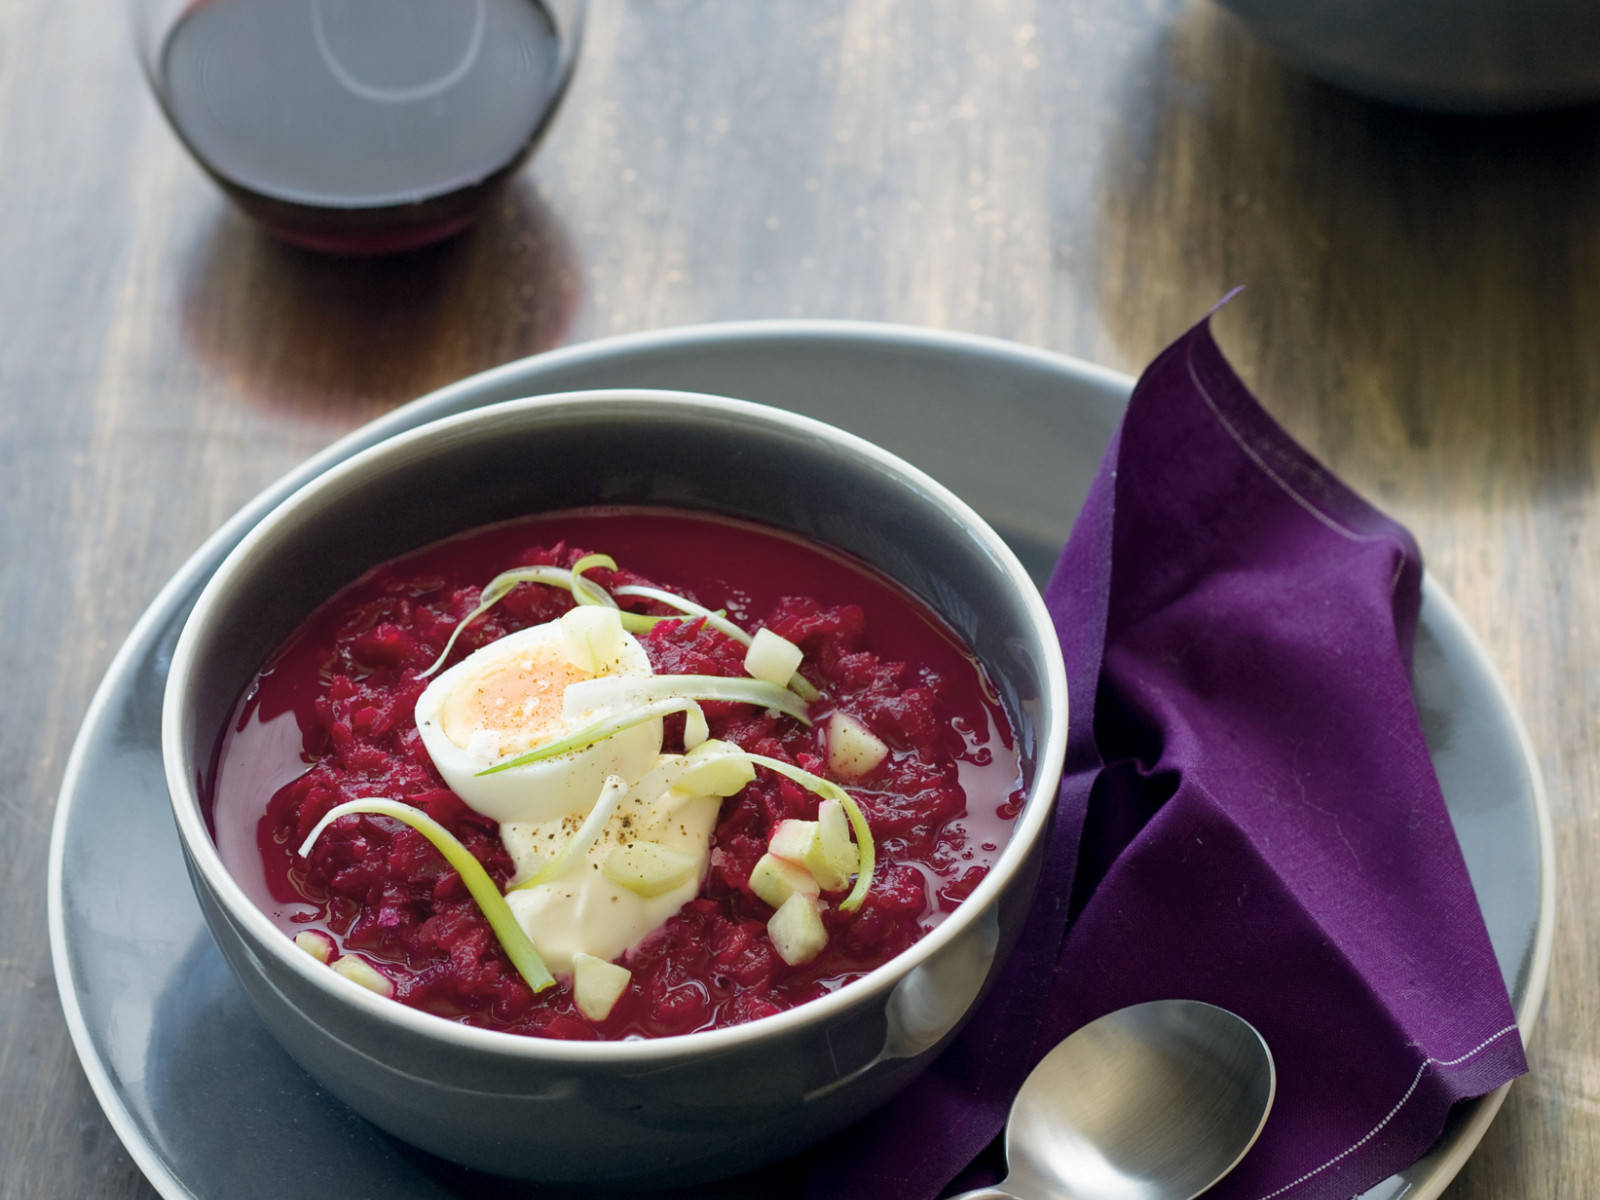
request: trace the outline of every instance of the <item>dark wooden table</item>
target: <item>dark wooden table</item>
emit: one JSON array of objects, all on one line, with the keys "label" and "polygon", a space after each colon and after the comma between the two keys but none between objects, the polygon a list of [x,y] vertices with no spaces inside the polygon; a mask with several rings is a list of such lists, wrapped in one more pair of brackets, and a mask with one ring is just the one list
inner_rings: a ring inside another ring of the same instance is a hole
[{"label": "dark wooden table", "polygon": [[75,1060],[58,1003],[45,932],[45,851],[64,762],[92,691],[140,611],[205,536],[265,484],[342,433],[422,392],[509,359],[606,334],[722,319],[805,316],[885,320],[997,335],[1135,371],[1234,283],[1251,285],[1218,330],[1241,370],[1298,437],[1417,532],[1433,572],[1481,635],[1527,721],[1551,795],[1559,855],[1557,952],[1532,1068],[1449,1193],[1451,1200],[1590,1196],[1600,1169],[1600,735],[1600,113],[1472,122],[1375,107],[1304,80],[1209,4],[1162,0],[930,0],[596,1],[578,81],[551,137],[508,194],[476,229],[448,245],[395,260],[339,261],[282,248],[236,214],[184,154],[145,93],[124,28],[107,6],[0,0],[0,481],[7,516],[0,537],[0,817],[0,1193],[23,1198],[152,1196],[102,1115]]}]

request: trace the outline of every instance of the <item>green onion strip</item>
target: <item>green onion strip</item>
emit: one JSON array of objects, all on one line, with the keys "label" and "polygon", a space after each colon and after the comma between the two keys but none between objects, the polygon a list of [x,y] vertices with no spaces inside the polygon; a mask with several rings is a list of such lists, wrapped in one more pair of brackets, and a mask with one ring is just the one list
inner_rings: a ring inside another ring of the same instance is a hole
[{"label": "green onion strip", "polygon": [[467,626],[488,611],[520,583],[537,582],[572,589],[571,571],[551,566],[532,566],[509,570],[494,577],[481,591],[479,604],[456,624],[438,658],[425,670],[419,673],[418,679],[427,678],[436,672],[448,658],[456,642]]},{"label": "green onion strip", "polygon": [[[641,585],[625,585],[617,588],[615,594],[619,596],[634,596],[655,601],[677,609],[687,615],[701,618],[709,625],[746,646],[752,643],[754,637],[721,613],[709,609],[685,598],[659,588]],[[787,686],[808,702],[816,700],[819,694],[816,688],[797,671],[788,680]]]},{"label": "green onion strip", "polygon": [[[739,758],[779,773],[818,795],[839,801],[849,819],[856,840],[859,857],[857,877],[850,893],[838,906],[840,911],[854,912],[869,892],[875,867],[875,846],[870,827],[856,801],[842,787],[785,761],[718,743],[714,753],[674,757],[663,763],[630,788],[621,777],[609,775],[599,797],[575,835],[544,868],[509,890],[531,887],[559,876],[577,857],[586,852],[629,794],[665,791],[694,768],[719,758]],[[487,871],[451,832],[416,807],[382,797],[366,797],[335,806],[316,825],[298,848],[299,857],[306,858],[326,828],[346,815],[375,815],[396,819],[425,837],[461,878],[515,968],[535,994],[553,985],[556,981]]]},{"label": "green onion strip", "polygon": [[636,597],[652,600],[673,608],[686,615],[701,618],[708,624],[745,645],[751,644],[752,636],[731,620],[723,613],[708,609],[686,598],[662,589],[644,585],[624,585],[616,588],[615,595]]},{"label": "green onion strip", "polygon": [[515,918],[499,889],[482,865],[449,830],[415,807],[382,797],[367,797],[337,805],[322,818],[299,847],[298,854],[304,859],[328,825],[344,816],[354,814],[386,816],[400,821],[425,837],[460,876],[515,968],[536,994],[556,983],[531,940]]},{"label": "green onion strip", "polygon": [[852,890],[838,906],[840,911],[851,912],[858,908],[869,890],[875,866],[875,845],[870,828],[857,802],[842,787],[783,760],[752,753],[747,755],[751,762],[781,774],[820,796],[837,800],[843,808],[853,829],[860,857],[857,878]]},{"label": "green onion strip", "polygon": [[708,675],[653,675],[649,676],[601,676],[568,684],[564,694],[565,712],[574,716],[598,710],[632,704],[646,704],[670,698],[745,703],[778,711],[809,726],[810,722],[806,704],[789,689],[770,682],[747,677]]},{"label": "green onion strip", "polygon": [[[492,608],[520,583],[539,583],[561,588],[572,594],[577,603],[617,608],[613,599],[597,584],[585,578],[583,572],[599,567],[616,570],[615,562],[608,556],[596,554],[581,559],[570,569],[546,565],[539,565],[510,569],[494,577],[483,589],[478,605],[457,623],[439,656],[418,678],[425,679],[437,672],[448,658],[456,642],[467,626]],[[631,633],[646,633],[660,621],[677,619],[618,611],[623,628]]]},{"label": "green onion strip", "polygon": [[660,675],[656,676],[601,676],[567,685],[566,696],[569,711],[575,714],[602,710],[603,715],[571,733],[477,772],[481,776],[494,774],[592,746],[616,733],[670,713],[682,711],[688,715],[685,742],[697,744],[706,737],[706,724],[699,700],[745,703],[779,711],[805,724],[810,724],[805,705],[790,690],[765,681],[733,676]]},{"label": "green onion strip", "polygon": [[[618,567],[612,556],[598,553],[583,556],[569,569],[546,565],[513,568],[497,575],[483,588],[478,605],[456,624],[438,658],[417,677],[424,680],[436,673],[445,662],[467,626],[495,606],[520,583],[540,583],[568,590],[577,604],[618,608],[615,598],[600,585],[586,578],[586,572],[599,568],[615,571]],[[696,617],[748,647],[753,637],[719,611],[714,611],[667,590],[641,585],[626,585],[616,588],[617,596],[633,596],[661,603],[688,617]],[[628,633],[646,633],[661,621],[682,619],[670,616],[653,616],[618,610],[622,625]],[[789,679],[787,687],[808,703],[819,697],[817,689],[797,671]]]},{"label": "green onion strip", "polygon": [[686,755],[663,756],[656,766],[630,787],[618,776],[608,776],[600,796],[575,834],[547,864],[528,879],[510,886],[511,891],[532,887],[556,879],[580,856],[586,853],[628,795],[648,800],[659,796],[688,777],[691,782],[696,771],[726,759],[747,760],[747,756],[735,746],[721,742],[706,742],[698,749]]},{"label": "green onion strip", "polygon": [[[876,861],[874,836],[858,802],[842,787],[783,760],[749,752],[725,742],[707,743],[700,752],[668,758],[626,792],[645,797],[661,794],[699,766],[721,759],[733,758],[777,772],[817,795],[839,801],[851,825],[859,856],[857,878],[850,892],[838,906],[840,911],[854,912],[870,890]],[[513,886],[512,891],[556,879],[576,857],[587,851],[624,798],[622,789],[605,791],[575,835],[551,862],[529,879]]]},{"label": "green onion strip", "polygon": [[698,714],[698,728],[704,731],[705,725],[703,712],[696,700],[675,696],[662,699],[621,713],[605,715],[573,732],[540,745],[531,750],[476,772],[476,776],[486,776],[549,759],[569,752],[586,748],[628,729],[660,717],[681,711],[689,713],[691,720]]},{"label": "green onion strip", "polygon": [[607,776],[598,799],[574,835],[559,853],[530,878],[512,886],[510,891],[532,887],[558,877],[570,864],[589,849],[630,790],[626,781],[620,776]]},{"label": "green onion strip", "polygon": [[618,608],[617,604],[610,594],[598,584],[584,577],[585,572],[597,568],[602,568],[613,571],[617,570],[617,563],[609,555],[594,553],[583,557],[576,561],[571,568],[573,598],[579,604]]}]

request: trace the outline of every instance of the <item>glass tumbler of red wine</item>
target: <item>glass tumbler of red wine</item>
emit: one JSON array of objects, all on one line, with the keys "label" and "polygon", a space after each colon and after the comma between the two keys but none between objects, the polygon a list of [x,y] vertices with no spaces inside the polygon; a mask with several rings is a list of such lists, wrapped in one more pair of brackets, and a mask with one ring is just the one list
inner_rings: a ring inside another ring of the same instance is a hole
[{"label": "glass tumbler of red wine", "polygon": [[586,0],[133,0],[137,41],[147,77],[173,129],[203,167],[241,208],[290,243],[337,253],[388,253],[425,245],[464,230],[532,151],[555,114],[568,85],[582,39]]}]

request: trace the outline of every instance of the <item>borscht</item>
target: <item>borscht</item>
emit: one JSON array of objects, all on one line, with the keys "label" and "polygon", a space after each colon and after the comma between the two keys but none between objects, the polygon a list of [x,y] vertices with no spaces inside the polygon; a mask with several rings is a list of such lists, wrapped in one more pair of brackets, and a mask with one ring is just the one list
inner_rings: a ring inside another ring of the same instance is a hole
[{"label": "borscht", "polygon": [[975,658],[921,600],[859,561],[793,535],[749,523],[679,510],[618,508],[535,516],[472,531],[380,565],[321,605],[261,668],[230,715],[206,790],[211,831],[232,874],[289,938],[334,970],[402,1003],[475,1026],[549,1038],[616,1039],[686,1034],[772,1015],[834,990],[895,957],[950,914],[996,861],[1023,801],[1018,754],[1003,708]]}]

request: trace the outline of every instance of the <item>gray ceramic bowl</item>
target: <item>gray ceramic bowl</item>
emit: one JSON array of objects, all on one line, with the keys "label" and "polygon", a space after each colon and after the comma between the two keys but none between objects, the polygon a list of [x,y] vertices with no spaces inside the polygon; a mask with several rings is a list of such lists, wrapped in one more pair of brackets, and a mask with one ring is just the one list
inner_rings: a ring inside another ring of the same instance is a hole
[{"label": "gray ceramic bowl", "polygon": [[[173,655],[163,712],[163,758],[186,863],[206,919],[229,964],[271,1030],[298,1062],[347,1104],[398,1137],[449,1159],[501,1174],[537,1180],[613,1185],[681,1184],[731,1173],[788,1154],[852,1122],[911,1081],[964,1022],[1012,945],[1036,882],[1065,746],[1067,692],[1058,644],[1037,591],[1006,545],[962,502],[926,475],[872,444],[806,417],[738,401],[680,393],[611,390],[512,401],[450,417],[395,436],[332,468],[281,503],[230,553],[200,597]],[[231,880],[209,835],[198,792],[229,709],[268,655],[323,598],[376,563],[469,527],[515,516],[593,504],[661,504],[740,515],[852,552],[910,588],[962,635],[988,669],[1018,735],[1028,800],[990,876],[950,918],[900,957],[824,998],[743,1026],[650,1041],[572,1044],[461,1026],[379,997],[331,972],[294,946]]]},{"label": "gray ceramic bowl", "polygon": [[1423,108],[1463,112],[1509,112],[1578,104],[1600,98],[1600,5],[1591,0],[1220,0],[1271,46],[1326,80],[1368,96]]}]

